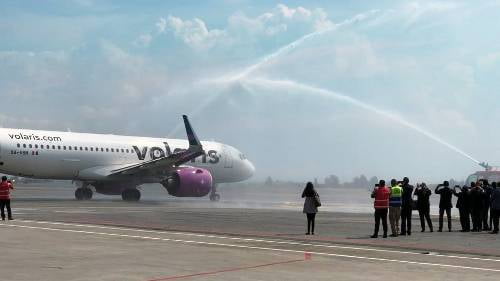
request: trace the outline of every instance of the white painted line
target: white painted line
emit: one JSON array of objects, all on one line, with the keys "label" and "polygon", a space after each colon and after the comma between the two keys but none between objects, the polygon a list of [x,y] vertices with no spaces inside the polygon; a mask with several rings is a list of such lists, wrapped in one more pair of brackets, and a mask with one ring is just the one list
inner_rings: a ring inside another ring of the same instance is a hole
[{"label": "white painted line", "polygon": [[448,268],[455,268],[468,270],[472,270],[494,272],[500,272],[500,269],[496,269],[475,267],[464,266],[445,264],[412,261],[381,258],[358,256],[319,252],[313,252],[297,250],[262,247],[230,244],[210,242],[164,238],[122,234],[89,231],[41,227],[10,224],[0,224],[0,226],[9,227],[14,227],[32,229],[73,233],[77,233],[95,235],[115,237],[140,239],[147,240],[154,240],[190,244],[205,245],[225,247],[269,251],[294,253],[298,253],[302,254],[307,253],[315,255],[346,258],[364,260],[398,263],[437,267]]},{"label": "white painted line", "polygon": [[[318,244],[277,240],[246,238],[227,236],[181,232],[158,231],[138,229],[122,227],[113,227],[97,225],[80,224],[44,221],[22,220],[18,220],[16,221],[31,223],[56,225],[71,226],[76,227],[93,228],[111,230],[131,231],[143,233],[174,235],[178,235],[196,237],[239,241],[248,242],[255,242],[273,244],[291,245],[298,246],[321,248],[330,248],[352,250],[377,252],[401,254],[420,255],[424,255],[420,252],[392,250],[382,249],[367,247],[342,246],[327,244]],[[499,259],[477,257],[454,255],[431,254],[432,257],[440,257],[454,259],[476,260],[483,261],[500,262]]]},{"label": "white painted line", "polygon": [[[128,206],[77,206],[74,208],[84,209],[145,209],[152,210],[157,209],[162,207],[160,206],[157,207],[153,206],[136,206],[132,207]],[[52,206],[51,206],[51,208],[73,208],[73,207]]]}]

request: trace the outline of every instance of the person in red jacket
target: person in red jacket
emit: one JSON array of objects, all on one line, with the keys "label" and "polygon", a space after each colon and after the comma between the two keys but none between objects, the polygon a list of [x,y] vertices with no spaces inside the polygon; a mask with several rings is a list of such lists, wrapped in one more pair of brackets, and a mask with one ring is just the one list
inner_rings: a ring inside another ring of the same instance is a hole
[{"label": "person in red jacket", "polygon": [[8,220],[13,220],[10,204],[10,189],[14,189],[12,183],[8,181],[6,176],[3,176],[0,185],[0,207],[2,220],[5,220],[5,207],[7,208]]},{"label": "person in red jacket", "polygon": [[377,238],[378,236],[379,228],[380,224],[380,220],[382,220],[383,230],[384,231],[383,238],[387,238],[387,217],[389,205],[389,200],[391,192],[389,188],[385,186],[385,181],[380,179],[379,183],[373,191],[371,197],[375,199],[374,203],[375,213],[375,228],[374,233],[370,238]]}]

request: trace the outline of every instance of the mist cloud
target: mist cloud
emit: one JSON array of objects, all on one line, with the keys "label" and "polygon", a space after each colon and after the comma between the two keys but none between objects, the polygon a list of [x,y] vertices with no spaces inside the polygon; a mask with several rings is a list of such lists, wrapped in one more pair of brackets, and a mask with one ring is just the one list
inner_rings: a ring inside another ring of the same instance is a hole
[{"label": "mist cloud", "polygon": [[[175,3],[161,3],[153,13],[127,4],[109,11],[103,8],[97,14],[74,16],[79,10],[68,11],[73,17],[54,17],[55,12],[39,5],[17,19],[15,10],[5,12],[14,16],[0,18],[0,26],[16,26],[16,33],[0,30],[5,46],[0,51],[0,95],[5,106],[0,118],[1,126],[140,135],[164,137],[181,122],[180,115],[196,111],[192,121],[200,137],[228,143],[244,151],[259,169],[258,177],[309,179],[334,173],[347,180],[360,174],[394,177],[405,176],[420,177],[424,180],[459,177],[477,169],[458,155],[416,133],[361,109],[295,89],[257,86],[235,80],[230,83],[208,84],[201,81],[223,77],[242,70],[308,34],[320,32],[274,57],[249,74],[247,78],[289,81],[343,93],[364,102],[400,115],[479,158],[493,164],[500,156],[493,140],[500,138],[495,122],[499,117],[496,90],[499,86],[498,39],[484,34],[479,30],[495,30],[499,28],[493,9],[465,3],[421,1],[415,2],[377,4],[363,3],[355,8],[338,3],[284,5],[277,3],[257,3],[251,8],[243,5],[219,7],[203,3],[188,9]],[[51,32],[55,41],[39,39],[40,27]],[[393,163],[390,159],[400,159],[403,154],[405,163]],[[92,9],[99,9],[99,2],[92,2]],[[62,30],[54,35],[54,25]],[[184,137],[181,129],[175,137]],[[376,164],[382,158],[384,165]]]}]

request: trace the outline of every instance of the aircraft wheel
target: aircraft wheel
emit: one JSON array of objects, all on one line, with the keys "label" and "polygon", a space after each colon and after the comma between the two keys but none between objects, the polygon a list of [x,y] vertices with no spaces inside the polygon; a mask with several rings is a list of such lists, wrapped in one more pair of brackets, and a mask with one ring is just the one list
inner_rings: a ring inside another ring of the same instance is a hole
[{"label": "aircraft wheel", "polygon": [[135,202],[139,201],[141,196],[141,194],[139,190],[135,189],[126,189],[122,191],[122,198],[124,201]]},{"label": "aircraft wheel", "polygon": [[84,195],[84,200],[91,200],[93,196],[93,193],[91,189],[89,188],[83,188],[84,192],[83,191]]},{"label": "aircraft wheel", "polygon": [[82,188],[77,188],[75,192],[75,198],[78,200],[84,200],[84,192]]},{"label": "aircraft wheel", "polygon": [[88,200],[92,199],[93,193],[91,189],[87,187],[82,187],[84,188],[77,188],[75,192],[75,198],[78,200]]}]

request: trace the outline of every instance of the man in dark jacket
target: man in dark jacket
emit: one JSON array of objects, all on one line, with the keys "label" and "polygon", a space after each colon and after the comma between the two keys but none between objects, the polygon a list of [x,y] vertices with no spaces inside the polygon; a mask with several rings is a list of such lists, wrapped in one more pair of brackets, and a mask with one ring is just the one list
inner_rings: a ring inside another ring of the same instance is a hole
[{"label": "man in dark jacket", "polygon": [[493,221],[493,231],[489,233],[495,234],[498,234],[499,232],[500,209],[500,187],[496,186],[495,187],[491,193],[491,202],[490,200],[491,206],[491,214]]},{"label": "man in dark jacket", "polygon": [[456,206],[459,210],[460,221],[462,229],[461,232],[468,232],[470,231],[469,200],[469,191],[467,187],[468,186],[463,186],[461,189],[460,186],[456,185],[453,190],[454,195],[458,197],[457,201]]},{"label": "man in dark jacket", "polygon": [[498,184],[500,184],[496,182],[492,182],[491,185],[490,193],[488,197],[489,201],[488,203],[489,205],[490,216],[489,217],[489,229],[492,230],[493,228],[493,216],[491,212],[492,208],[491,204],[491,200],[493,192],[497,187]]},{"label": "man in dark jacket", "polygon": [[417,196],[417,206],[419,214],[421,225],[421,231],[424,232],[425,230],[425,221],[426,219],[431,233],[432,231],[433,233],[433,227],[432,222],[430,216],[430,197],[432,194],[431,190],[427,187],[425,183],[423,183],[419,185],[418,184],[414,194]]},{"label": "man in dark jacket", "polygon": [[491,230],[489,224],[488,226],[488,222],[490,207],[490,198],[492,191],[492,189],[487,180],[483,180],[483,192],[484,190],[483,197],[483,206],[481,214],[482,224],[483,231],[487,231]]},{"label": "man in dark jacket", "polygon": [[451,188],[449,186],[449,182],[444,180],[443,184],[438,184],[435,190],[435,193],[440,195],[439,210],[439,232],[442,232],[443,224],[443,218],[444,212],[446,212],[448,224],[448,231],[451,232],[452,227],[451,216],[452,200],[453,192]]},{"label": "man in dark jacket", "polygon": [[470,198],[470,206],[472,219],[473,227],[472,231],[475,232],[481,231],[481,214],[483,206],[483,194],[484,192],[480,186],[480,185],[481,184],[472,182],[471,184],[471,188],[469,196]]},{"label": "man in dark jacket", "polygon": [[408,177],[404,177],[402,187],[403,191],[402,196],[401,219],[401,235],[411,235],[411,228],[412,208],[412,204],[413,190],[414,188],[411,184],[410,186]]}]

